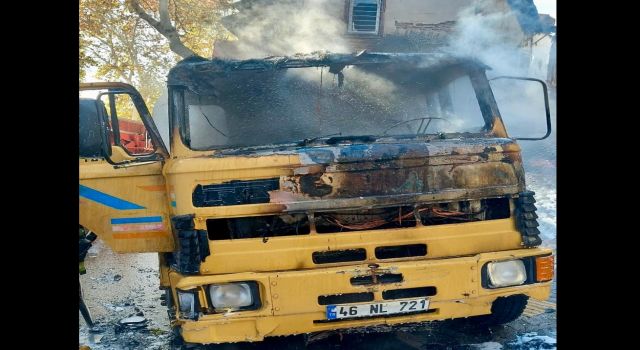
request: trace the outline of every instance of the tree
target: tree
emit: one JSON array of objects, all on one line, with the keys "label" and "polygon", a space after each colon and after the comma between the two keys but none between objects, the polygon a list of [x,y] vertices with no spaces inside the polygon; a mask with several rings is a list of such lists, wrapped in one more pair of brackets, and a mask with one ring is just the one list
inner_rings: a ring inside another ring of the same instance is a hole
[{"label": "tree", "polygon": [[86,79],[89,68],[97,79],[124,81],[137,87],[151,108],[161,93],[168,71],[179,59],[197,55],[211,58],[215,41],[227,35],[219,20],[222,15],[232,7],[230,0],[81,0],[79,9],[80,13],[80,80]]}]

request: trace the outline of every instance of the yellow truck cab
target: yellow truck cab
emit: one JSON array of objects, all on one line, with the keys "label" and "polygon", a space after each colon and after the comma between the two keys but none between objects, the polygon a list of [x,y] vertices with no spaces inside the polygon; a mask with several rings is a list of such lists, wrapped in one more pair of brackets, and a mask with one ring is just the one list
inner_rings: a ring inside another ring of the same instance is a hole
[{"label": "yellow truck cab", "polygon": [[[188,344],[259,342],[267,337],[478,316],[468,319],[488,323],[506,323],[519,317],[529,298],[548,299],[555,262],[550,249],[541,248],[534,196],[526,187],[520,149],[516,140],[508,136],[483,65],[476,60],[435,53],[363,53],[357,54],[322,53],[248,60],[188,59],[175,66],[168,75],[168,140],[165,144],[139,93],[130,85],[119,83],[80,84],[80,90],[95,90],[98,96],[80,99],[80,225],[94,232],[118,253],[159,252],[161,287],[167,291],[170,320]],[[119,127],[121,119],[139,119],[145,127],[144,142],[153,144],[153,150],[137,154],[123,147]],[[547,105],[547,135],[551,130],[545,84],[540,81]]]}]

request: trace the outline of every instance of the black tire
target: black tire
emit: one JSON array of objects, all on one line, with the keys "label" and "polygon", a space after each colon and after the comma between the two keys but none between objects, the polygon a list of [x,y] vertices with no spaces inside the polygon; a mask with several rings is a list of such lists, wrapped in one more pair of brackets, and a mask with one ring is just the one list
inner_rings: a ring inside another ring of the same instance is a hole
[{"label": "black tire", "polygon": [[506,324],[515,320],[521,316],[527,305],[529,297],[526,295],[514,295],[506,297],[499,297],[492,303],[491,314],[469,318],[468,320],[477,325],[490,326]]}]

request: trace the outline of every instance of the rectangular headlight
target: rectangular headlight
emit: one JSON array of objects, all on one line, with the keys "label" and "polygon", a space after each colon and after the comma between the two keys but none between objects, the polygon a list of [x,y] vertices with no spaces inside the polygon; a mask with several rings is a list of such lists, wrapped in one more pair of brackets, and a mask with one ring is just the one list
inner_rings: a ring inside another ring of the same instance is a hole
[{"label": "rectangular headlight", "polygon": [[487,264],[487,269],[490,285],[491,288],[519,285],[524,284],[527,279],[527,276],[525,266],[522,260],[511,260],[507,261],[491,262]]},{"label": "rectangular headlight", "polygon": [[259,296],[258,292],[257,283],[253,282],[241,282],[237,283],[213,284],[209,286],[209,295],[212,306],[216,309],[254,309],[260,306]]}]

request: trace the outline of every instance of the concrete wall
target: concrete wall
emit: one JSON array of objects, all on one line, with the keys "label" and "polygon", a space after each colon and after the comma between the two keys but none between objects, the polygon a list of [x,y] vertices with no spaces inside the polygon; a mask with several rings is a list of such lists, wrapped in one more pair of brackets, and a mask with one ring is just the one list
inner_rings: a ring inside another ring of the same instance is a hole
[{"label": "concrete wall", "polygon": [[385,0],[381,21],[382,36],[366,34],[347,34],[350,0],[275,0],[261,5],[255,5],[249,10],[244,10],[228,18],[225,22],[227,26],[237,37],[238,41],[220,42],[215,44],[214,56],[245,59],[277,55],[288,55],[323,50],[335,52],[356,52],[361,50],[401,52],[414,51],[430,51],[446,44],[448,39],[455,29],[453,25],[465,21],[460,19],[461,12],[466,18],[474,17],[476,13],[483,13],[488,15],[487,25],[500,36],[499,42],[515,46],[523,46],[525,37],[516,18],[506,0]]},{"label": "concrete wall", "polygon": [[386,0],[386,10],[384,14],[384,23],[385,33],[392,33],[395,28],[395,22],[407,22],[433,24],[455,20],[459,11],[471,5],[473,0]]}]

